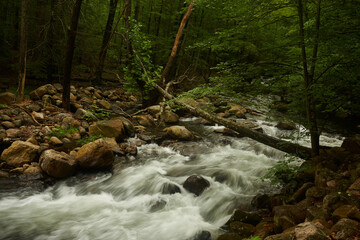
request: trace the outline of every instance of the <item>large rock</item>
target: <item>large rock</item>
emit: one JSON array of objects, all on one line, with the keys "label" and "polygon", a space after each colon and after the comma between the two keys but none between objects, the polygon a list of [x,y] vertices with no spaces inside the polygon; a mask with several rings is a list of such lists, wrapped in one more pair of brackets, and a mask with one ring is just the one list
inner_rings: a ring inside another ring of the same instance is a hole
[{"label": "large rock", "polygon": [[247,109],[240,105],[238,105],[232,104],[231,106],[230,104],[230,109],[226,111],[228,112],[228,113],[237,117],[243,118],[247,118],[245,116],[245,114],[247,111]]},{"label": "large rock", "polygon": [[140,125],[145,126],[155,126],[155,122],[152,116],[150,115],[136,115],[138,116],[134,116],[133,119],[137,121]]},{"label": "large rock", "polygon": [[15,94],[8,92],[3,92],[5,93],[0,93],[0,104],[10,104],[16,100],[16,98]]},{"label": "large rock", "polygon": [[125,138],[125,127],[122,120],[120,119],[113,119],[111,120],[105,120],[99,121],[93,124],[89,127],[89,132],[91,136],[96,136],[103,135],[101,136],[112,138],[112,137],[116,138],[117,141],[121,140]]},{"label": "large rock", "polygon": [[253,225],[254,226],[256,226],[261,220],[260,216],[254,213],[250,213],[243,211],[239,209],[235,211],[232,216],[229,220],[228,223],[235,222],[241,222]]},{"label": "large rock", "polygon": [[314,223],[310,222],[305,222],[296,226],[295,231],[296,240],[328,240],[329,230],[324,227],[323,225],[318,222]]},{"label": "large rock", "polygon": [[81,108],[78,108],[74,115],[74,118],[82,120],[83,119],[89,114],[90,114],[89,112]]},{"label": "large rock", "polygon": [[195,139],[195,138],[194,134],[185,127],[183,126],[173,126],[169,127],[164,129],[164,130],[166,133],[167,137],[172,138],[170,139],[181,140],[190,141]]},{"label": "large rock", "polygon": [[108,101],[104,100],[98,100],[97,103],[102,107],[107,110],[110,110],[111,109],[111,105]]},{"label": "large rock", "polygon": [[1,155],[1,160],[5,161],[7,164],[13,167],[19,167],[26,163],[29,163],[33,161],[37,160],[38,154],[40,147],[29,142],[17,141],[15,141],[9,148],[5,149]]},{"label": "large rock", "polygon": [[356,239],[355,237],[359,235],[360,233],[360,226],[359,222],[346,218],[344,218],[340,220],[331,228],[332,236],[336,237],[332,239],[341,240]]},{"label": "large rock", "polygon": [[201,176],[197,175],[193,175],[189,177],[188,177],[185,182],[184,181],[183,187],[190,192],[196,194],[194,195],[199,196],[204,190],[210,186],[210,185],[209,181],[208,181]]},{"label": "large rock", "polygon": [[298,204],[299,205],[287,205],[277,206],[273,208],[274,222],[276,227],[285,230],[294,226],[304,220],[306,216],[306,208],[304,208]]},{"label": "large rock", "polygon": [[160,116],[161,120],[165,122],[166,123],[177,123],[179,121],[179,117],[176,113],[169,111],[165,111],[163,112],[162,112]]},{"label": "large rock", "polygon": [[253,225],[241,222],[232,222],[230,225],[230,231],[235,233],[243,237],[244,238],[248,237],[255,231],[255,227]]},{"label": "large rock", "polygon": [[357,196],[359,199],[360,197],[360,178],[359,178],[348,188],[347,193],[350,194]]},{"label": "large rock", "polygon": [[30,93],[30,99],[33,100],[38,100],[42,98],[45,94],[51,95],[55,95],[57,92],[56,88],[52,85],[51,84],[47,84],[38,88]]},{"label": "large rock", "polygon": [[88,168],[103,168],[108,167],[112,165],[114,161],[114,155],[112,150],[110,146],[102,139],[97,139],[99,140],[86,144],[80,148],[76,155],[76,160],[79,164],[81,167]]},{"label": "large rock", "polygon": [[282,130],[296,130],[296,126],[295,123],[292,122],[287,120],[283,120],[285,121],[281,121],[275,126],[278,128]]},{"label": "large rock", "polygon": [[56,178],[65,178],[70,176],[74,174],[76,170],[76,163],[74,159],[69,155],[63,152],[58,152],[52,149],[43,152],[39,159],[41,169],[49,175]]},{"label": "large rock", "polygon": [[343,148],[348,151],[356,154],[360,154],[360,138],[346,138],[343,142],[341,146]]},{"label": "large rock", "polygon": [[336,222],[341,219],[343,218],[347,218],[354,219],[358,221],[360,221],[360,211],[356,206],[350,205],[343,205],[335,210],[333,213],[332,217],[334,222]]}]

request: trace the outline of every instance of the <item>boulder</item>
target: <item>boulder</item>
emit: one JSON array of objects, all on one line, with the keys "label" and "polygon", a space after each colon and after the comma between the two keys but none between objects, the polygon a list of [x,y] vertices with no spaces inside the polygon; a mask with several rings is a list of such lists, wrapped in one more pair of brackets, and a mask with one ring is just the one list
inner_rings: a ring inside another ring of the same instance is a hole
[{"label": "boulder", "polygon": [[350,152],[356,154],[360,154],[360,138],[346,138],[343,142],[341,146],[341,147]]},{"label": "boulder", "polygon": [[182,140],[189,141],[196,139],[195,138],[194,134],[185,127],[183,126],[170,126],[172,127],[165,128],[164,131],[166,132],[166,136],[172,139],[178,140]]},{"label": "boulder", "polygon": [[85,118],[85,116],[89,114],[89,112],[81,108],[78,108],[74,115],[74,118],[79,119],[81,120]]},{"label": "boulder", "polygon": [[258,194],[252,199],[251,204],[254,208],[259,209],[269,209],[270,207],[270,197],[266,194]]},{"label": "boulder", "polygon": [[138,116],[134,116],[133,119],[137,121],[140,125],[145,126],[155,126],[155,123],[153,117],[150,115],[136,115]]},{"label": "boulder", "polygon": [[17,141],[15,141],[11,146],[3,151],[1,155],[1,160],[5,161],[7,164],[13,167],[19,167],[26,163],[29,163],[37,160],[38,154],[40,147],[29,142]]},{"label": "boulder", "polygon": [[111,110],[111,105],[108,101],[104,100],[98,100],[97,103],[102,107],[107,110]]},{"label": "boulder", "polygon": [[50,149],[45,151],[41,154],[39,162],[40,164],[41,169],[45,172],[50,176],[57,178],[65,178],[70,176],[74,174],[76,169],[76,163],[74,159],[69,155],[63,152],[58,152],[52,149]]},{"label": "boulder", "polygon": [[347,193],[350,194],[357,196],[359,199],[360,197],[360,178],[359,178],[348,188]]},{"label": "boulder", "polygon": [[7,129],[11,128],[15,128],[15,124],[13,122],[7,121],[5,121],[0,124]]},{"label": "boulder", "polygon": [[229,114],[240,118],[246,118],[245,115],[245,114],[247,111],[247,109],[240,105],[232,104],[230,105],[230,109],[226,111],[229,113]]},{"label": "boulder", "polygon": [[59,146],[63,144],[63,142],[61,140],[54,136],[52,136],[49,141],[50,144],[54,146]]},{"label": "boulder", "polygon": [[285,230],[294,226],[304,220],[306,216],[306,208],[300,207],[299,203],[298,205],[287,205],[277,206],[273,208],[274,222],[276,227]]},{"label": "boulder", "polygon": [[360,221],[360,211],[356,206],[350,205],[344,205],[342,206],[341,206],[334,211],[332,217],[333,221],[336,222],[341,219],[344,218],[348,218]]},{"label": "boulder", "polygon": [[57,92],[56,88],[52,85],[51,84],[48,84],[44,85],[29,93],[31,94],[29,95],[31,100],[39,100],[46,94],[50,95],[55,95]]},{"label": "boulder", "polygon": [[291,199],[296,202],[303,200],[305,197],[305,195],[308,189],[314,186],[315,185],[311,182],[306,182],[308,183],[304,183],[293,195]]},{"label": "boulder", "polygon": [[20,136],[22,132],[20,129],[12,128],[11,129],[7,129],[6,132],[7,137],[10,138],[16,138],[20,137]]},{"label": "boulder", "polygon": [[197,196],[201,195],[201,194],[204,190],[210,186],[210,183],[206,179],[201,176],[197,175],[193,175],[189,177],[188,177],[185,182],[184,181],[183,187],[190,192],[195,194]]},{"label": "boulder", "polygon": [[230,231],[235,233],[244,238],[249,237],[255,231],[255,227],[253,225],[241,222],[232,222],[230,225]]},{"label": "boulder", "polygon": [[265,238],[264,240],[291,240],[295,239],[295,233],[294,231],[290,231],[288,232],[284,232],[279,234],[273,235],[271,235]]},{"label": "boulder", "polygon": [[126,118],[122,117],[117,117],[119,118],[115,118],[121,120],[125,128],[126,135],[130,137],[136,136],[135,135],[135,128],[132,122]]},{"label": "boulder", "polygon": [[353,239],[360,234],[360,226],[359,222],[346,218],[344,218],[340,220],[331,228],[332,235],[334,238],[332,239],[339,240],[344,240]]},{"label": "boulder", "polygon": [[314,223],[310,222],[305,222],[296,226],[295,231],[296,240],[328,240],[329,230],[324,227],[323,225],[318,222]]},{"label": "boulder", "polygon": [[161,110],[161,106],[159,105],[155,105],[147,107],[147,111],[153,116],[154,116],[160,112]]},{"label": "boulder", "polygon": [[325,196],[326,194],[326,193],[325,189],[318,187],[314,186],[312,187],[311,187],[306,191],[305,196],[309,198],[309,197],[316,198],[321,198]]},{"label": "boulder", "polygon": [[256,226],[259,222],[260,224],[261,219],[259,215],[255,213],[249,213],[239,209],[235,211],[232,216],[229,220],[228,223],[235,222],[241,222],[253,225],[254,226]]},{"label": "boulder", "polygon": [[3,92],[5,93],[0,93],[0,104],[9,104],[13,103],[16,99],[16,95],[12,93],[8,92]]},{"label": "boulder", "polygon": [[176,113],[169,111],[165,111],[163,112],[162,112],[160,117],[162,121],[164,121],[166,123],[177,123],[179,121],[179,117]]},{"label": "boulder", "polygon": [[235,233],[226,233],[221,235],[216,239],[219,240],[240,240],[244,239],[243,237]]},{"label": "boulder", "polygon": [[180,187],[174,184],[170,183],[165,183],[162,188],[162,194],[170,194],[181,193]]},{"label": "boulder", "polygon": [[264,219],[260,223],[256,225],[254,236],[258,236],[262,239],[263,239],[272,234],[274,234],[275,229],[275,225],[274,225],[273,221]]},{"label": "boulder", "polygon": [[311,206],[306,209],[306,217],[308,220],[312,220],[316,219],[321,220],[328,220],[330,216],[326,210],[322,208],[315,206]]},{"label": "boulder", "polygon": [[203,231],[199,233],[194,237],[194,240],[211,240],[211,233],[207,231]]},{"label": "boulder", "polygon": [[275,126],[278,128],[282,130],[296,130],[296,124],[290,121],[286,120],[282,121],[278,122],[279,123]]},{"label": "boulder", "polygon": [[113,137],[118,141],[124,139],[126,135],[126,130],[123,121],[120,119],[114,119],[110,120],[105,120],[99,121],[93,124],[89,127],[89,134],[92,136],[97,136],[102,135],[102,136],[111,138]]},{"label": "boulder", "polygon": [[110,146],[102,139],[98,139],[98,140],[89,143],[82,146],[76,154],[76,160],[79,164],[81,167],[88,168],[103,168],[107,167],[112,166],[112,165],[114,161],[114,155],[112,150]]}]

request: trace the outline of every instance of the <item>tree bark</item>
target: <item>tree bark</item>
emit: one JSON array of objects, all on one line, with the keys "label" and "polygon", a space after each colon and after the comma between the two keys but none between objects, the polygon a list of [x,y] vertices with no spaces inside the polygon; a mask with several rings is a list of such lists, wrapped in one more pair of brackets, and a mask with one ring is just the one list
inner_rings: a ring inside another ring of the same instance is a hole
[{"label": "tree bark", "polygon": [[70,111],[70,93],[71,73],[72,63],[74,52],[74,48],[79,17],[81,8],[82,0],[76,0],[74,7],[73,7],[71,20],[70,27],[67,32],[67,40],[65,58],[64,63],[64,67],[63,90],[63,98],[62,96],[63,104],[63,108],[68,111]]},{"label": "tree bark", "polygon": [[102,81],[102,74],[106,57],[107,51],[107,47],[109,43],[111,36],[112,29],[115,15],[118,2],[118,0],[110,0],[109,13],[105,30],[102,43],[101,50],[99,56],[99,61],[96,69],[95,76],[95,82],[99,85]]},{"label": "tree bark", "polygon": [[[292,154],[300,158],[308,160],[312,157],[312,152],[309,148],[273,137],[250,129],[243,125],[239,123],[234,122],[230,120],[222,118],[204,111],[204,110],[196,108],[188,104],[178,100],[173,100],[175,104],[181,106],[193,115],[201,117],[207,120],[224,126],[239,133],[241,136],[247,137],[271,147],[287,153]],[[160,93],[162,95],[169,100],[174,98],[173,96],[160,87],[160,86],[153,82],[153,85]]]},{"label": "tree bark", "polygon": [[18,96],[19,100],[23,101],[24,99],[24,92],[26,76],[26,71],[27,49],[27,28],[28,6],[28,0],[22,0],[21,3],[21,9],[20,38],[20,52],[19,63],[18,84]]},{"label": "tree bark", "polygon": [[317,125],[316,112],[315,106],[313,98],[311,91],[311,86],[313,85],[313,81],[315,69],[316,60],[317,56],[319,33],[320,21],[320,7],[321,1],[318,1],[317,12],[316,29],[315,44],[314,42],[313,57],[310,72],[309,74],[308,67],[306,52],[305,39],[304,27],[303,12],[303,5],[302,0],[298,0],[298,4],[299,30],[299,34],[301,51],[302,55],[303,71],[303,76],[305,84],[305,93],[307,120],[309,128],[310,134],[311,139],[312,151],[314,155],[319,155],[320,148],[319,139],[319,134]]},{"label": "tree bark", "polygon": [[169,57],[167,64],[166,64],[161,76],[161,77],[163,88],[166,84],[166,79],[169,73],[177,54],[179,48],[180,42],[181,36],[182,38],[183,31],[188,21],[192,11],[194,4],[195,3],[191,2],[188,8],[186,13],[183,17],[174,42],[171,54]]},{"label": "tree bark", "polygon": [[54,69],[53,50],[54,33],[55,25],[55,10],[56,0],[51,0],[51,4],[50,9],[51,13],[50,14],[49,27],[47,43],[47,81],[50,82],[48,83],[53,82],[52,76],[53,76]]}]

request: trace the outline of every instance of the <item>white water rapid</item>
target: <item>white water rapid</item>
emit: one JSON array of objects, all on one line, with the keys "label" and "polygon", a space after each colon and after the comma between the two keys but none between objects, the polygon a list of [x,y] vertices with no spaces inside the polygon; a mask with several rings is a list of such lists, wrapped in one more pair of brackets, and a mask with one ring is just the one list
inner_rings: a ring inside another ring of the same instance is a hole
[{"label": "white water rapid", "polygon": [[[16,192],[10,195],[0,194],[0,239],[13,240],[131,240],[180,240],[193,239],[196,234],[204,230],[212,233],[212,239],[216,239],[219,229],[228,219],[235,208],[250,209],[251,198],[256,194],[274,191],[269,183],[260,179],[271,166],[284,157],[282,153],[247,138],[234,138],[213,134],[214,127],[205,127],[201,125],[192,125],[192,129],[202,134],[203,140],[196,142],[178,143],[168,147],[162,147],[155,144],[149,144],[141,146],[137,157],[131,161],[126,168],[118,164],[113,173],[83,174],[58,183],[42,192]],[[198,198],[181,187],[187,177],[195,174],[201,175],[212,184]],[[169,194],[164,193],[164,186],[175,185],[181,189],[181,193]],[[271,124],[265,125],[262,121],[266,134],[279,134]]]}]

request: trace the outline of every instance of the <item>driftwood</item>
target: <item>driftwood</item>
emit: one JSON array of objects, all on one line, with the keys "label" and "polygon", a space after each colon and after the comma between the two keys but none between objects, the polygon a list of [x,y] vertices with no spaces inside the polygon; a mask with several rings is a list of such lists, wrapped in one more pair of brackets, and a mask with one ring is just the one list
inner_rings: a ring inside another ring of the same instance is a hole
[{"label": "driftwood", "polygon": [[174,99],[174,97],[159,86],[154,82],[153,85],[163,96],[169,100],[173,99],[174,103],[181,106],[194,116],[198,116],[203,118],[211,122],[219,124],[224,126],[239,133],[241,136],[248,137],[254,140],[284,152],[295,155],[303,159],[310,159],[312,155],[311,153],[311,149],[303,146],[276,138],[253,130],[246,127],[240,123],[237,123],[227,119],[219,117],[213,114],[206,112],[202,109],[196,108],[188,104],[178,100]]}]

